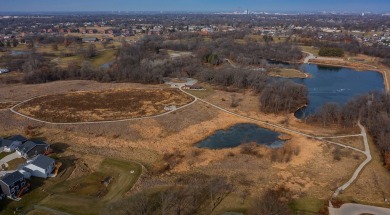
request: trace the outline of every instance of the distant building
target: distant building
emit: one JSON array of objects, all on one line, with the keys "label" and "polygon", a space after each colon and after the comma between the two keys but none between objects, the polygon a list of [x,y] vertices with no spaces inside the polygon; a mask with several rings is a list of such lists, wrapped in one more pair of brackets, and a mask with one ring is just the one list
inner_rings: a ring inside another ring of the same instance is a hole
[{"label": "distant building", "polygon": [[215,31],[211,28],[202,28],[201,30],[201,34],[204,35],[208,35],[214,32]]},{"label": "distant building", "polygon": [[163,31],[158,29],[152,29],[148,31],[148,35],[162,35],[163,33]]},{"label": "distant building", "polygon": [[9,70],[4,68],[0,68],[0,74],[11,72]]},{"label": "distant building", "polygon": [[205,89],[201,86],[197,85],[186,85],[182,87],[182,89],[187,90],[203,90]]},{"label": "distant building", "polygon": [[82,38],[82,42],[85,43],[97,42],[99,40],[95,37],[88,37],[86,38]]}]

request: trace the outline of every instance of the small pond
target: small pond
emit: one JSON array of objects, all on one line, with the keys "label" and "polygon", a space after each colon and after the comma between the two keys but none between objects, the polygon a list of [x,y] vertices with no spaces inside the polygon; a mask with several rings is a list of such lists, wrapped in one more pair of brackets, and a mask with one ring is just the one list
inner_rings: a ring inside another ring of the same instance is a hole
[{"label": "small pond", "polygon": [[282,147],[285,142],[279,139],[278,136],[281,134],[267,129],[262,128],[257,125],[253,124],[248,124],[237,124],[233,126],[226,130],[218,130],[212,135],[197,144],[197,147],[202,148],[214,149],[233,148],[245,143],[255,142],[258,144],[265,145],[271,148],[277,148]]},{"label": "small pond", "polygon": [[31,54],[31,52],[25,51],[12,51],[11,50],[10,55],[15,56],[22,55],[26,55]]},{"label": "small pond", "polygon": [[101,69],[109,69],[111,67],[112,63],[113,62],[109,62],[105,63],[101,65]]}]

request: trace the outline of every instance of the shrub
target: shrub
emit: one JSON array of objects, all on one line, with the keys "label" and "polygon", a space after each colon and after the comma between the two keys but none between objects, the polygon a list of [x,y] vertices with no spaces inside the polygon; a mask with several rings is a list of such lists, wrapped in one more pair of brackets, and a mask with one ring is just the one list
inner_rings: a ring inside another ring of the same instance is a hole
[{"label": "shrub", "polygon": [[344,56],[344,52],[343,49],[339,48],[323,47],[321,49],[320,47],[319,54],[320,56],[335,57],[342,57]]},{"label": "shrub", "polygon": [[240,152],[242,154],[251,155],[259,157],[262,157],[261,153],[260,155],[259,153],[256,149],[256,143],[247,143],[249,144],[245,144],[241,147]]}]

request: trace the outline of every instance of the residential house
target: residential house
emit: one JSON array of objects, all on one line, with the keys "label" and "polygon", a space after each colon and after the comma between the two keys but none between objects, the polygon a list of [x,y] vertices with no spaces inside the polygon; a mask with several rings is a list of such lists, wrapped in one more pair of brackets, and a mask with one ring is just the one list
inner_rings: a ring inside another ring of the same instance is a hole
[{"label": "residential house", "polygon": [[148,35],[162,35],[163,33],[163,31],[158,29],[151,29],[148,31]]},{"label": "residential house", "polygon": [[28,172],[33,176],[42,178],[46,178],[50,176],[50,175],[53,171],[55,166],[55,160],[47,156],[43,155],[38,155],[30,161],[24,166],[23,170]]},{"label": "residential house", "polygon": [[186,90],[203,90],[205,89],[201,86],[197,85],[186,85],[181,89]]},{"label": "residential house", "polygon": [[0,179],[0,186],[4,194],[9,197],[14,199],[18,198],[24,193],[28,191],[29,185],[24,177],[24,175],[18,171],[14,171],[16,172],[6,174],[3,178]]},{"label": "residential house", "polygon": [[28,139],[21,135],[14,135],[12,136],[11,136],[7,138],[6,139],[14,141],[18,141],[22,142],[22,143],[27,141]]},{"label": "residential house", "polygon": [[49,145],[46,143],[42,141],[36,140],[32,141],[28,141],[16,148],[17,153],[26,159],[29,159],[41,154],[43,154],[47,152],[49,148]]},{"label": "residential house", "polygon": [[4,73],[8,73],[9,71],[9,70],[4,68],[0,68],[0,74]]},{"label": "residential house", "polygon": [[0,201],[6,198],[6,194],[2,191],[1,186],[0,188]]},{"label": "residential house", "polygon": [[15,151],[16,148],[20,146],[23,142],[27,141],[28,140],[24,137],[20,135],[16,135],[9,137],[5,139],[0,139],[0,151],[11,152]]},{"label": "residential house", "polygon": [[5,139],[1,139],[0,137],[0,152],[4,151],[6,152],[10,152],[14,150],[18,145],[14,146],[16,145],[13,145],[13,141]]},{"label": "residential house", "polygon": [[207,27],[206,28],[202,28],[201,30],[201,34],[204,35],[208,35],[214,32],[215,31],[211,28]]},{"label": "residential house", "polygon": [[97,42],[99,40],[95,37],[85,37],[87,38],[82,38],[82,42],[85,43]]}]

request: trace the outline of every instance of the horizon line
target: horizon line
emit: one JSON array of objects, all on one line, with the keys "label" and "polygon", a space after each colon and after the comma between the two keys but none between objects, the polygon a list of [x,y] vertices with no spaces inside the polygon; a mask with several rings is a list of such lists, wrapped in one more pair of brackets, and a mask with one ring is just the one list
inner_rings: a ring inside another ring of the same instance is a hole
[{"label": "horizon line", "polygon": [[[14,11],[1,11],[0,9],[0,14],[5,13],[11,14],[12,13],[24,13],[28,14],[33,13],[110,13],[119,14],[124,13],[122,14],[129,13],[159,13],[163,14],[170,13],[222,13],[243,12],[248,9],[243,9],[241,10],[66,10],[62,11],[58,10],[53,10],[31,11],[16,10]],[[301,10],[303,11],[295,10],[283,10],[279,11],[273,10],[248,10],[249,12],[256,13],[328,13],[326,14],[333,13],[342,13],[359,14],[363,13],[374,14],[383,14],[390,13],[390,11],[361,11],[333,10],[328,11],[326,10]]]}]

